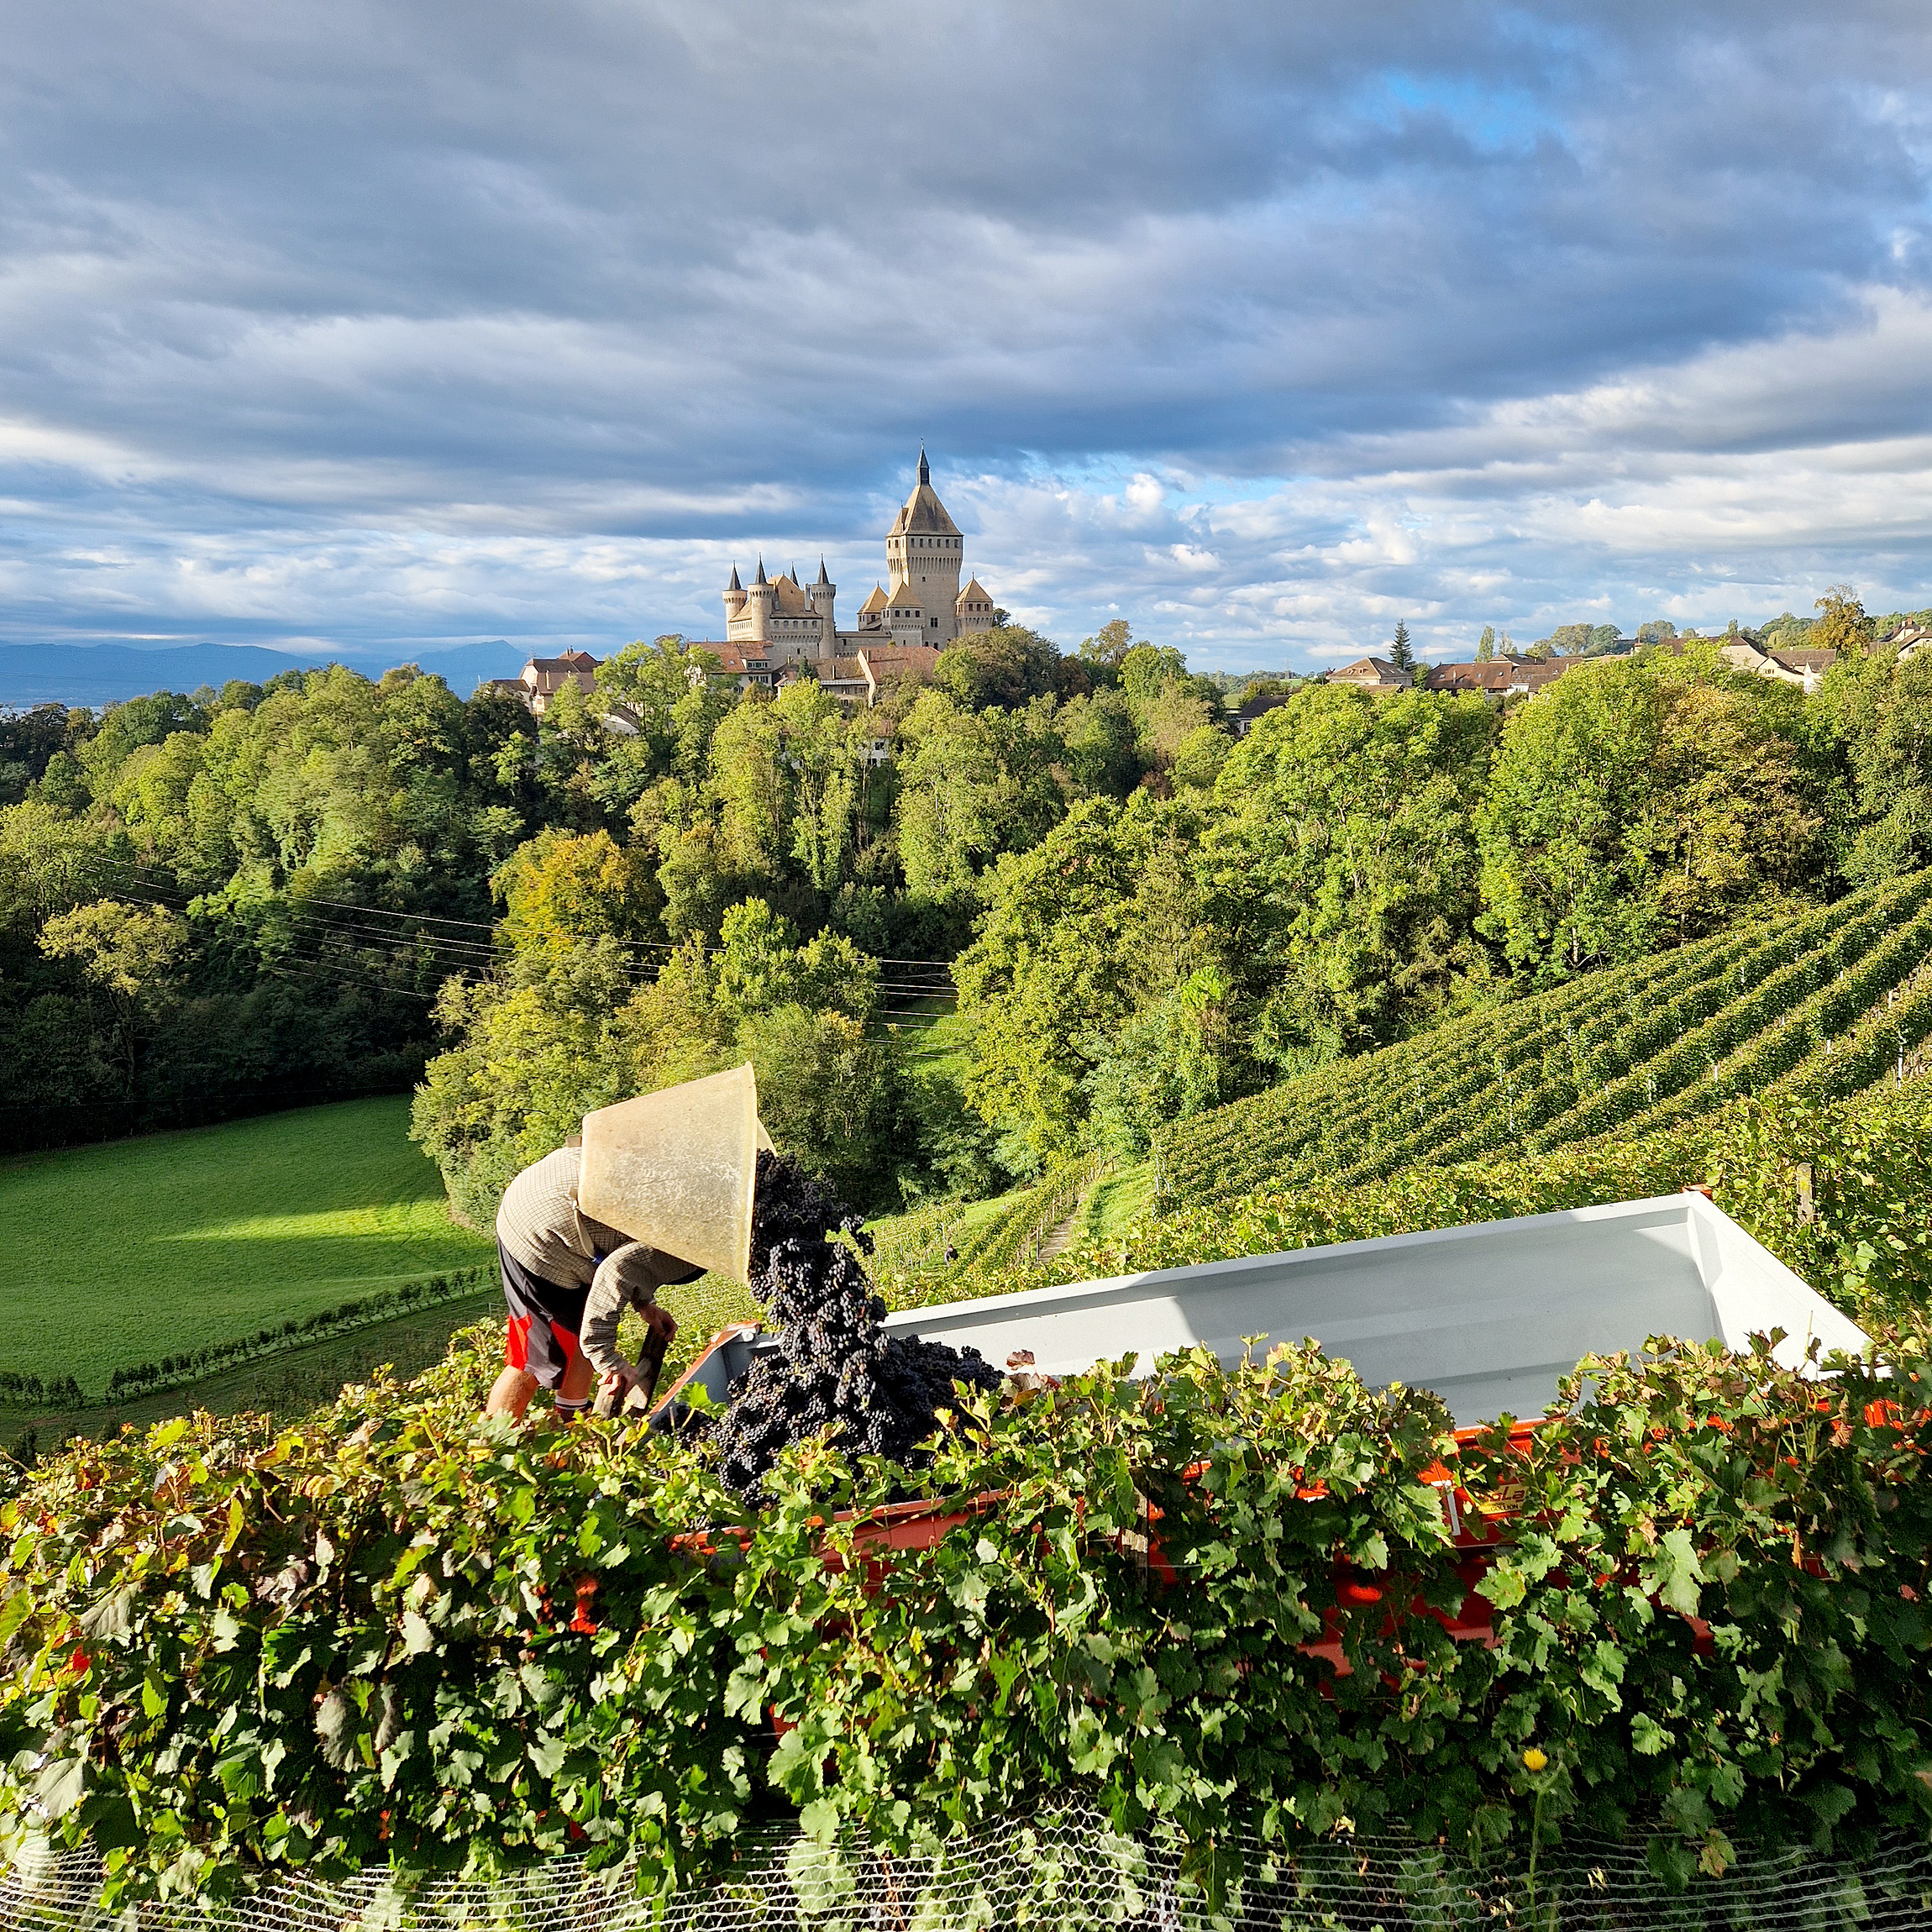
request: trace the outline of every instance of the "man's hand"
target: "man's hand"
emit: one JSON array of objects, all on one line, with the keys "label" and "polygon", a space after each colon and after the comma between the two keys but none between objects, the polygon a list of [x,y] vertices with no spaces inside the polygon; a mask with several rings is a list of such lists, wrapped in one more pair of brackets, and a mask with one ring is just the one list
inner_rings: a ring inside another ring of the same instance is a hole
[{"label": "man's hand", "polygon": [[620,1410],[630,1393],[643,1379],[641,1369],[628,1364],[622,1364],[601,1377],[599,1387],[598,1410],[600,1414],[611,1415]]},{"label": "man's hand", "polygon": [[675,1336],[678,1325],[667,1309],[654,1303],[643,1312],[646,1326],[660,1357]]}]

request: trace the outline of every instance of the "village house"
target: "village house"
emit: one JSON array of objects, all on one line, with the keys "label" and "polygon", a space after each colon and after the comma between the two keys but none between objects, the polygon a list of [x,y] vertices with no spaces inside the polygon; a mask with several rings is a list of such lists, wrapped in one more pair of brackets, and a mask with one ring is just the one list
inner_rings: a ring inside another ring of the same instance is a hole
[{"label": "village house", "polygon": [[1773,680],[1800,685],[1807,693],[1814,690],[1839,654],[1835,649],[1771,649],[1745,638],[1726,643],[1719,653],[1722,659],[1735,668]]},{"label": "village house", "polygon": [[1326,673],[1326,682],[1369,690],[1393,690],[1409,688],[1413,681],[1412,674],[1396,666],[1391,660],[1376,656],[1368,656]]}]

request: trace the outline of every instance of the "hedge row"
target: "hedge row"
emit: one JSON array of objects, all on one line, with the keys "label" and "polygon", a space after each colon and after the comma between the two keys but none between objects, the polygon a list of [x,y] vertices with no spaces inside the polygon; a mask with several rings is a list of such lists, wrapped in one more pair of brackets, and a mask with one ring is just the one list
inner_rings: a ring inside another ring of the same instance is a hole
[{"label": "hedge row", "polygon": [[[1832,942],[1779,970],[1636,1068],[1609,1084],[1530,1136],[1531,1147],[1555,1146],[1607,1131],[1699,1081],[1719,1089],[1719,1065],[1769,1037],[1774,1063],[1777,1042],[1797,1045],[1803,1029],[1815,1027],[1817,1041],[1845,1029],[1919,966],[1932,950],[1932,910],[1922,910],[1905,925],[1880,932],[1874,945],[1864,921],[1848,927]],[[1803,1056],[1795,1050],[1787,1065],[1769,1068],[1773,1078]]]},{"label": "hedge row", "polygon": [[477,1294],[495,1280],[494,1268],[480,1265],[466,1269],[408,1280],[375,1294],[344,1301],[302,1318],[291,1318],[277,1326],[164,1357],[115,1369],[108,1378],[103,1400],[112,1404],[196,1381],[221,1369],[385,1322],[412,1312]]},{"label": "hedge row", "polygon": [[1922,874],[1862,895],[1861,900],[1788,921],[1778,930],[1692,984],[1650,978],[1639,970],[1600,1025],[1565,1040],[1562,1052],[1541,1054],[1526,1079],[1500,1070],[1494,1089],[1432,1119],[1426,1131],[1344,1166],[1358,1173],[1389,1172],[1425,1154],[1455,1161],[1509,1144],[1556,1145],[1614,1128],[1703,1073],[1711,1055],[1749,1037],[1797,990],[1822,984],[1849,961],[1859,961],[1887,942],[1893,919],[1921,905],[1932,886],[1932,874]]},{"label": "hedge row", "polygon": [[[822,1841],[862,1827],[885,1850],[911,1850],[1064,1799],[1095,1805],[1119,1832],[1174,1831],[1213,1905],[1235,1878],[1244,1832],[1289,1855],[1341,1830],[1404,1830],[1455,1856],[1517,1861],[1577,1830],[1648,1841],[1653,1866],[1686,1883],[1755,1847],[1806,1844],[1847,1857],[1932,1818],[1932,1415],[1927,1336],[1912,1329],[1827,1384],[1698,1346],[1663,1362],[1586,1361],[1592,1404],[1515,1451],[1499,1438],[1455,1450],[1439,1403],[1416,1391],[1378,1395],[1310,1348],[1227,1373],[1197,1349],[1137,1383],[1105,1366],[1034,1398],[979,1399],[971,1422],[943,1438],[921,1488],[959,1517],[927,1550],[864,1551],[863,1515],[902,1490],[905,1474],[817,1445],[794,1451],[755,1513],[717,1486],[709,1452],[617,1423],[523,1431],[475,1415],[492,1359],[462,1355],[414,1385],[355,1391],[335,1413],[285,1431],[205,1415],[73,1450],[0,1508],[0,1829],[102,1851],[109,1909],[166,1893],[223,1897],[289,1872],[336,1878],[370,1864],[478,1877],[571,1849],[660,1892],[722,1871],[753,1808],[788,1803]],[[1478,1583],[1494,1642],[1455,1641],[1434,1614],[1462,1609],[1472,1579],[1441,1502],[1447,1457],[1471,1520],[1507,1511],[1509,1539]]]},{"label": "hedge row", "polygon": [[50,1407],[68,1409],[81,1407],[85,1399],[76,1379],[71,1374],[60,1378],[44,1378],[37,1373],[8,1371],[0,1371],[0,1404],[15,1407]]}]

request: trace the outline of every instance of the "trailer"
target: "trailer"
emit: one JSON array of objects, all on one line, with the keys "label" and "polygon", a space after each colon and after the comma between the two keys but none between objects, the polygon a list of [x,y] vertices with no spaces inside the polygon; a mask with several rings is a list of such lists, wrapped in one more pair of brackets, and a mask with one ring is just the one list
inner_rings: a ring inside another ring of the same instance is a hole
[{"label": "trailer", "polygon": [[[1718,1341],[1741,1352],[1753,1332],[1784,1330],[1777,1359],[1798,1368],[1814,1341],[1822,1354],[1863,1349],[1868,1338],[1699,1191],[1110,1278],[904,1310],[887,1318],[887,1331],[974,1348],[997,1368],[1023,1351],[1039,1375],[1067,1375],[1131,1352],[1144,1375],[1163,1353],[1202,1344],[1231,1367],[1252,1336],[1257,1351],[1312,1338],[1376,1387],[1398,1383],[1434,1390],[1463,1428],[1503,1415],[1539,1417],[1557,1398],[1557,1383],[1584,1354],[1640,1351],[1651,1336]],[[722,1331],[655,1410],[659,1426],[668,1426],[675,1402],[696,1384],[722,1404],[732,1382],[776,1341],[748,1323]]]}]

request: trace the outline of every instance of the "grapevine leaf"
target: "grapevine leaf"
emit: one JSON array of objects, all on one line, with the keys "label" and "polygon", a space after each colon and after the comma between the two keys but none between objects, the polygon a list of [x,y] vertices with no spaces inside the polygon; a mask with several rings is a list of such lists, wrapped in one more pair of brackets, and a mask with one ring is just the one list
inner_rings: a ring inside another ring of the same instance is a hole
[{"label": "grapevine leaf", "polygon": [[24,1586],[12,1591],[0,1605],[0,1649],[3,1649],[33,1610],[32,1593]]},{"label": "grapevine leaf", "polygon": [[339,1689],[331,1689],[317,1710],[315,1724],[324,1760],[331,1767],[339,1771],[350,1771],[359,1761],[354,1745],[357,1714],[349,1698]]},{"label": "grapevine leaf", "polygon": [[93,1641],[108,1641],[124,1642],[133,1635],[132,1609],[135,1593],[131,1587],[124,1586],[111,1591],[88,1609],[77,1620],[82,1635]]},{"label": "grapevine leaf", "polygon": [[60,1819],[81,1802],[86,1790],[87,1765],[84,1758],[65,1758],[54,1760],[40,1771],[34,1783],[34,1798],[39,1808],[49,1821]]},{"label": "grapevine leaf", "polygon": [[1640,1577],[1642,1588],[1686,1617],[1697,1614],[1700,1601],[1699,1586],[1706,1581],[1688,1530],[1680,1526],[1666,1532]]}]

